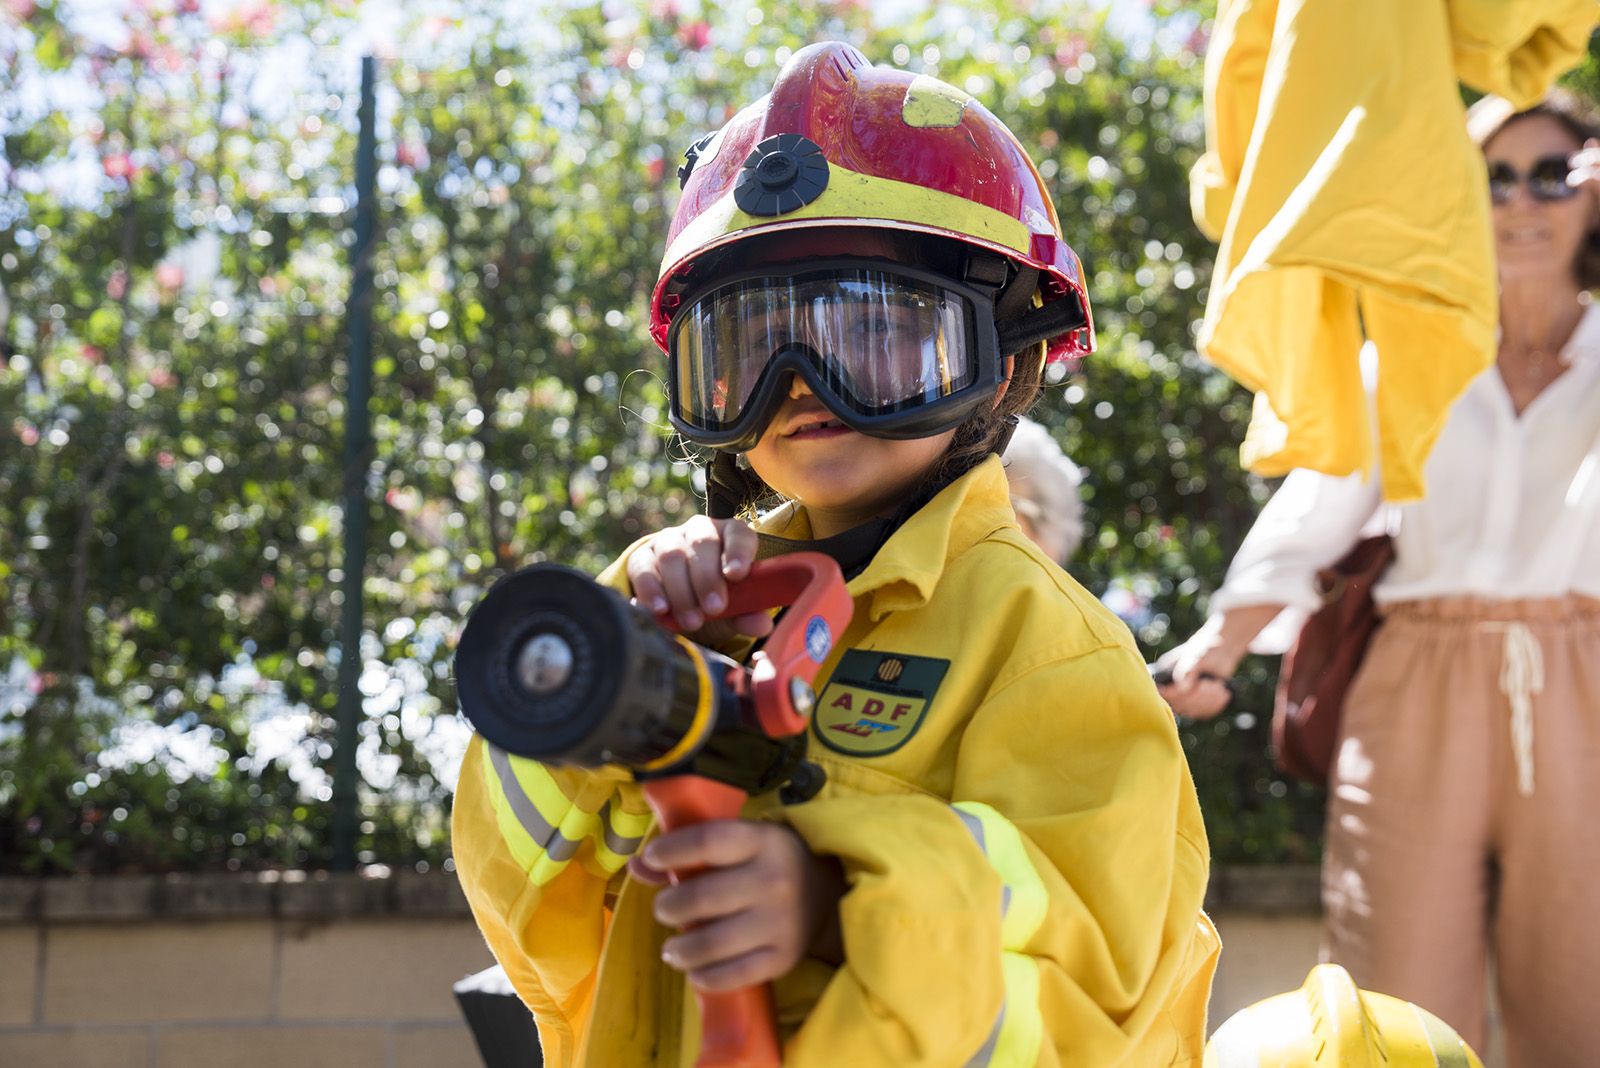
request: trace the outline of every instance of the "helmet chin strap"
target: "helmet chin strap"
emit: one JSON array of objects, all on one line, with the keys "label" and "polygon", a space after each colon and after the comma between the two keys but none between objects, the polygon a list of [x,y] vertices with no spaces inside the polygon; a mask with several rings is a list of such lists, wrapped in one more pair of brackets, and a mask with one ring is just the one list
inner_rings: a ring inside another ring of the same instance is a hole
[{"label": "helmet chin strap", "polygon": [[750,491],[753,487],[746,472],[740,469],[736,453],[714,449],[704,468],[707,497],[707,515],[714,519],[736,518],[743,507]]},{"label": "helmet chin strap", "polygon": [[1019,417],[1015,415],[1007,415],[991,452],[993,454],[1003,455],[1008,446],[1010,441],[1019,425]]}]

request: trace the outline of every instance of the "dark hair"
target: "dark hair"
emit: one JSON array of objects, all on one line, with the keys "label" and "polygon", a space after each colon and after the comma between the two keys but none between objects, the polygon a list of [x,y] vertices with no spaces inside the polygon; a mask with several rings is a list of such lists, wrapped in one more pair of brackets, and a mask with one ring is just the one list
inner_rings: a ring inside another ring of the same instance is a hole
[{"label": "dark hair", "polygon": [[1009,436],[1012,419],[1024,415],[1033,405],[1041,391],[1045,344],[1041,342],[1016,355],[1005,394],[998,405],[979,411],[957,426],[955,435],[945,453],[927,475],[925,485],[929,488],[941,487],[980,463],[991,453],[1001,451],[1003,436]]},{"label": "dark hair", "polygon": [[[1467,119],[1469,135],[1481,150],[1496,136],[1517,122],[1534,117],[1546,117],[1558,123],[1581,147],[1591,139],[1600,139],[1600,119],[1591,105],[1577,94],[1560,87],[1554,87],[1535,105],[1520,111],[1502,97],[1486,96],[1469,109]],[[1577,282],[1585,290],[1600,290],[1600,225],[1591,230],[1578,254],[1574,268]]]}]

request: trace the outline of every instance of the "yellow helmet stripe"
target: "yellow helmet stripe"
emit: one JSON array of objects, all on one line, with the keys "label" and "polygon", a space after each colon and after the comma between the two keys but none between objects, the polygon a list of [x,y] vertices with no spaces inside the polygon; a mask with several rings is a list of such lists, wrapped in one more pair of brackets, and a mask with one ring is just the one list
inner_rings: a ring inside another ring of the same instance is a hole
[{"label": "yellow helmet stripe", "polygon": [[831,221],[858,223],[879,221],[939,233],[952,233],[1025,255],[1030,253],[1032,234],[1026,225],[1007,214],[959,196],[905,182],[856,172],[832,163],[827,189],[815,201],[777,218],[752,216],[737,208],[731,190],[695,218],[669,246],[662,262],[662,273],[675,269],[689,256],[722,243],[731,236],[766,228],[781,229],[798,222],[814,224]]}]

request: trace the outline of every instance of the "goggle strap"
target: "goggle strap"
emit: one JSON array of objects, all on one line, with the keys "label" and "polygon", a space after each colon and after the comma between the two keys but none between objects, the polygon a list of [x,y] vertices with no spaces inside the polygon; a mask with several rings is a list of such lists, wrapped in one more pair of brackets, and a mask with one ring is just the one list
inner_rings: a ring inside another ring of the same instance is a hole
[{"label": "goggle strap", "polygon": [[999,339],[999,351],[1002,356],[1012,355],[1038,342],[1045,341],[1085,325],[1086,321],[1079,301],[1069,296],[1048,303],[1011,320],[997,324]]}]

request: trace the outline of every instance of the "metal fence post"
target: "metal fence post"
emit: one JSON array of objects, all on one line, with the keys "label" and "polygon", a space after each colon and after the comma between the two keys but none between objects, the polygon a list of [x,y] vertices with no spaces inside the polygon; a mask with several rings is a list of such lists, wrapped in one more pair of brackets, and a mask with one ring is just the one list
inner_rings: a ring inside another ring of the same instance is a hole
[{"label": "metal fence post", "polygon": [[358,821],[358,779],[356,758],[363,701],[358,685],[362,667],[361,642],[364,628],[363,595],[369,505],[365,488],[372,459],[370,422],[372,309],[375,286],[371,261],[375,231],[376,187],[375,59],[362,57],[356,171],[357,206],[355,211],[351,293],[346,309],[348,328],[348,387],[343,473],[344,541],[337,713],[334,765],[331,868],[336,871],[354,870]]}]

